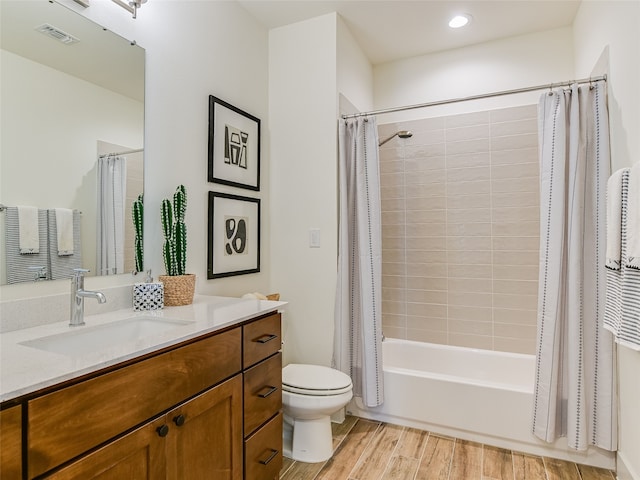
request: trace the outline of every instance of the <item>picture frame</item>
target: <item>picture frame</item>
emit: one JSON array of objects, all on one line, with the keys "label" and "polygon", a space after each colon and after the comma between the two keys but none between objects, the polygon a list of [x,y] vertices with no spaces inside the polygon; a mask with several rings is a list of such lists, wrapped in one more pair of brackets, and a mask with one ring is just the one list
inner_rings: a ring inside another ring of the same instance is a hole
[{"label": "picture frame", "polygon": [[260,272],[260,199],[210,191],[208,199],[208,279],[213,279]]},{"label": "picture frame", "polygon": [[209,99],[208,165],[208,181],[234,187],[256,191],[260,191],[260,151],[261,121],[256,117],[210,94]]}]

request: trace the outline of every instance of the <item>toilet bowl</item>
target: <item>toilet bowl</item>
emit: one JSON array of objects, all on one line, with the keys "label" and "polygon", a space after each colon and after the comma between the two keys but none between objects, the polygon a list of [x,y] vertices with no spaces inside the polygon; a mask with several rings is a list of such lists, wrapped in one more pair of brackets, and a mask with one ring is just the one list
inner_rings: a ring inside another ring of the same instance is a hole
[{"label": "toilet bowl", "polygon": [[289,364],[282,369],[282,397],[284,416],[284,455],[298,461],[311,463],[327,461],[333,454],[331,423],[331,415],[345,407],[352,397],[352,384],[349,376],[337,370],[322,366],[302,364]]}]

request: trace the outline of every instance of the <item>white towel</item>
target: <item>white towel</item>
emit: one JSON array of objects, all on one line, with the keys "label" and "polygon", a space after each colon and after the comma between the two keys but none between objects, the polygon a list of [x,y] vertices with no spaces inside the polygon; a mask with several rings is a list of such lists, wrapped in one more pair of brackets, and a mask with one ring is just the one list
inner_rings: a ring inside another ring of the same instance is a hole
[{"label": "white towel", "polygon": [[39,234],[38,211],[37,207],[23,206],[18,206],[19,246],[20,254],[39,254]]},{"label": "white towel", "polygon": [[607,229],[606,234],[606,268],[614,270],[619,270],[621,266],[621,244],[622,208],[622,174],[629,169],[620,169],[612,174],[607,181],[607,210],[606,225]]},{"label": "white towel", "polygon": [[640,162],[636,162],[632,167],[629,174],[629,186],[627,218],[627,266],[636,269],[640,269]]},{"label": "white towel", "polygon": [[58,256],[64,256],[73,255],[74,251],[73,220],[73,209],[55,208],[56,220],[56,229],[58,252]]}]

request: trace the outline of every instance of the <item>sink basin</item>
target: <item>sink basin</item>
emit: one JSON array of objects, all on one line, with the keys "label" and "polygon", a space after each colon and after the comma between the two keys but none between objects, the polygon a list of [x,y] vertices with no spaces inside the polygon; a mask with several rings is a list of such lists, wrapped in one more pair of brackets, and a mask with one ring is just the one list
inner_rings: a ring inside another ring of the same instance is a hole
[{"label": "sink basin", "polygon": [[194,322],[151,316],[137,316],[108,324],[93,326],[85,326],[72,328],[67,332],[22,342],[21,345],[70,356],[78,356],[103,351],[115,346],[154,336],[189,324]]}]

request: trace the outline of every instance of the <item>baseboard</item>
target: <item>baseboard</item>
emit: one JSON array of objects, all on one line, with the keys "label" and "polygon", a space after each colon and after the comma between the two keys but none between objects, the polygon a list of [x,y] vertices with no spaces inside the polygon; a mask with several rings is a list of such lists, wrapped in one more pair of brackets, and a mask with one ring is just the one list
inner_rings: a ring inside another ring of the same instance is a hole
[{"label": "baseboard", "polygon": [[636,472],[631,466],[624,453],[618,452],[617,457],[617,462],[616,475],[618,480],[640,480],[640,473]]}]

